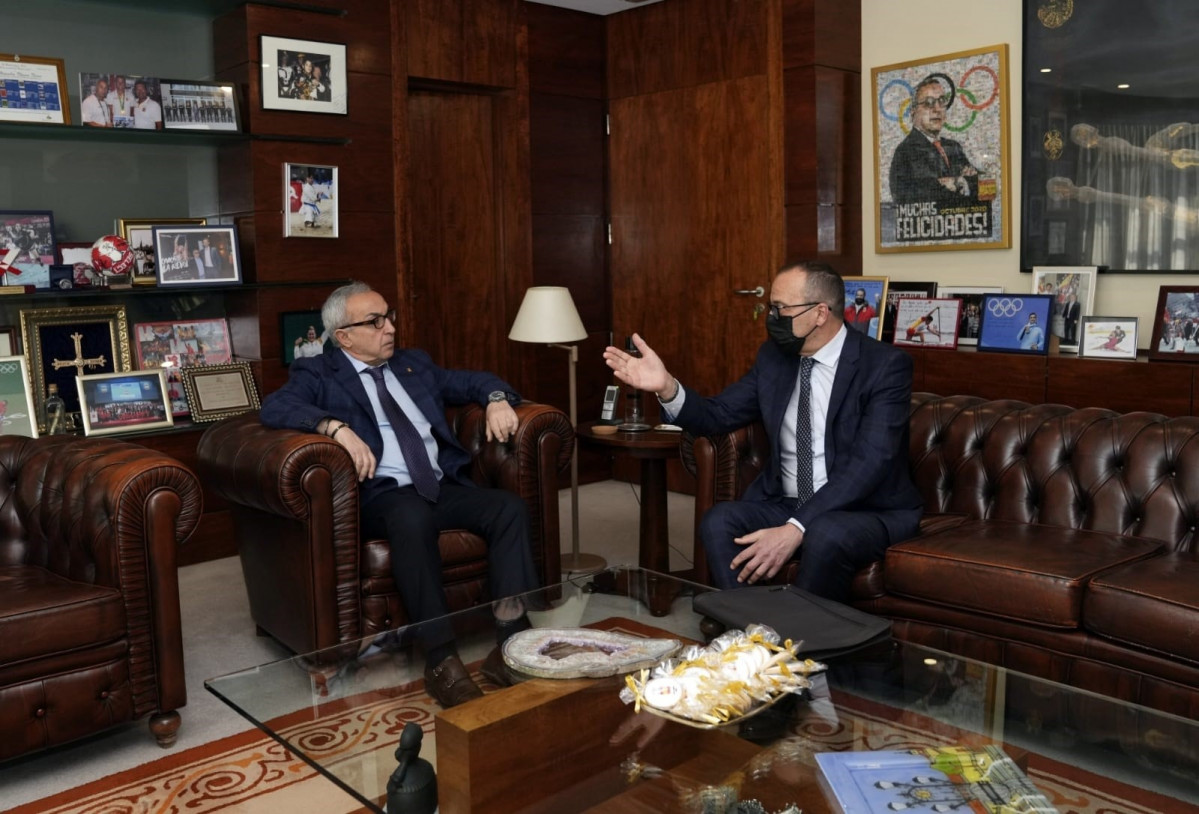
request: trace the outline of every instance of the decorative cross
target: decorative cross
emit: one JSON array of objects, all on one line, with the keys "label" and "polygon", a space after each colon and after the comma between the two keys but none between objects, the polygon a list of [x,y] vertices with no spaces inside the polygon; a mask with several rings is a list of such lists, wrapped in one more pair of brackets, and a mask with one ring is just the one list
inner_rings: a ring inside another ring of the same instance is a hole
[{"label": "decorative cross", "polygon": [[78,371],[77,375],[81,376],[84,375],[84,367],[103,366],[106,362],[104,354],[90,359],[83,358],[81,343],[83,336],[78,332],[71,335],[75,345],[75,358],[71,360],[53,360],[53,368],[56,370],[69,367],[75,367]]}]

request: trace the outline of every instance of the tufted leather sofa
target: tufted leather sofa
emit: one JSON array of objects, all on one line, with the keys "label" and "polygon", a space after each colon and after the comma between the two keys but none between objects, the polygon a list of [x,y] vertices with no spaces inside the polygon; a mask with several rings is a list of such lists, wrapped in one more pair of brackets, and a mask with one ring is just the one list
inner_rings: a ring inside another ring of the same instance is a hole
[{"label": "tufted leather sofa", "polygon": [[[884,558],[858,573],[853,584],[853,605],[893,619],[897,637],[1194,719],[1199,710],[1199,418],[1129,413],[913,393],[910,426],[910,467],[926,506],[920,535],[891,547]],[[683,459],[698,479],[697,520],[714,501],[735,499],[762,468],[769,450],[761,425],[714,438],[683,438]],[[701,543],[696,539],[696,574],[707,574]]]},{"label": "tufted leather sofa", "polygon": [[[264,427],[254,412],[216,424],[204,433],[198,447],[200,473],[212,490],[230,503],[253,619],[260,629],[299,654],[353,641],[404,625],[408,622],[390,573],[389,547],[385,539],[360,540],[358,483],[350,457],[340,445],[321,435]],[[486,443],[484,410],[476,404],[450,413],[450,425],[461,444],[473,454],[472,477],[480,485],[511,490],[523,498],[529,509],[533,560],[544,585],[561,581],[558,499],[560,479],[569,466],[575,438],[569,420],[562,410],[526,401],[516,407],[519,424],[512,442]],[[445,531],[440,538],[444,584],[452,611],[487,601],[486,541],[464,530]]]},{"label": "tufted leather sofa", "polygon": [[163,747],[174,744],[186,698],[175,549],[193,532],[201,513],[201,490],[194,474],[178,462],[139,446],[108,439],[55,436],[36,439],[4,435],[0,439],[0,733],[0,760],[73,740],[150,714],[149,728]]}]

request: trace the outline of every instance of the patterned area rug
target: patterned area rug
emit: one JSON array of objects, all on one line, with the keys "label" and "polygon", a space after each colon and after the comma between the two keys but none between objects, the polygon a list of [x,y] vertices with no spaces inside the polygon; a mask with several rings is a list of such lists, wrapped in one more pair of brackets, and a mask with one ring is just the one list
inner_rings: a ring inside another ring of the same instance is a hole
[{"label": "patterned area rug", "polygon": [[[256,814],[295,811],[341,814],[365,811],[355,800],[275,741],[252,731],[184,751],[87,785],[14,809],[11,814],[202,814],[217,812]],[[421,755],[431,760],[436,756],[432,727],[438,707],[424,692],[422,681],[397,690],[395,696],[330,717],[281,727],[291,742],[302,743],[326,762],[375,751],[372,763],[383,776],[396,766],[392,757],[402,729],[409,722],[418,722],[426,733]],[[898,713],[883,705],[854,697],[838,696],[836,716],[822,716],[817,705],[801,717],[782,752],[806,762],[814,752],[851,749],[902,749],[966,741],[960,731],[911,713]],[[1165,797],[1132,804],[1127,798],[1129,789],[1120,783],[1038,755],[1028,754],[1028,775],[1064,814],[1154,814],[1187,810]],[[475,677],[488,692],[496,689],[476,673]]]}]

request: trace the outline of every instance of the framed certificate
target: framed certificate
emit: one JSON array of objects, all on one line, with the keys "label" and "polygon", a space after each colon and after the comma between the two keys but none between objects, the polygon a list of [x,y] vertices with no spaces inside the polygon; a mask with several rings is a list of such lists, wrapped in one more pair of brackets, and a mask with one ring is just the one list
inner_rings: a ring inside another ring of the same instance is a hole
[{"label": "framed certificate", "polygon": [[0,53],[0,121],[40,124],[71,124],[63,59]]},{"label": "framed certificate", "polygon": [[198,422],[216,421],[258,409],[260,404],[251,368],[247,362],[222,365],[211,365],[189,368],[183,368],[179,371],[183,382],[193,421]]}]

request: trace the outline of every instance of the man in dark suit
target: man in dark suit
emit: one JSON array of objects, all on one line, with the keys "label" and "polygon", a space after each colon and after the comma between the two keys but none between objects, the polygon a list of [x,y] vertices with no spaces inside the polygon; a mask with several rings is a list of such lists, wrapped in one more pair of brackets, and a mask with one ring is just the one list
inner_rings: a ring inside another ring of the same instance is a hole
[{"label": "man in dark suit", "polygon": [[[529,523],[524,502],[510,491],[477,487],[469,477],[470,453],[459,444],[446,421],[445,404],[486,404],[487,439],[508,440],[519,424],[511,404],[520,400],[509,384],[489,373],[441,369],[421,350],[395,348],[395,315],[381,295],[362,283],[352,283],[334,291],[322,308],[323,325],[331,326],[335,347],[314,358],[298,358],[291,364],[288,382],[264,401],[260,415],[263,424],[325,434],[346,448],[360,480],[362,534],[389,540],[392,575],[409,618],[415,623],[445,616],[450,611],[442,584],[438,537],[441,530],[464,528],[488,540],[490,595],[499,602],[495,610],[499,641],[529,626],[522,603],[512,596],[537,588],[537,578],[529,548]],[[426,658],[426,690],[446,708],[482,695],[458,656],[450,626],[443,621],[423,626],[420,636]],[[483,665],[489,679],[503,677],[502,659],[497,648]]]},{"label": "man in dark suit", "polygon": [[912,116],[913,129],[895,150],[891,162],[889,176],[892,201],[899,204],[930,202],[946,205],[974,203],[978,201],[978,170],[972,166],[959,142],[941,136],[948,107],[953,104],[953,96],[937,77],[931,76],[920,82],[915,91]]},{"label": "man in dark suit", "polygon": [[639,336],[633,336],[642,358],[635,358],[612,346],[605,350],[605,360],[622,382],[655,393],[674,422],[697,435],[724,433],[761,419],[771,442],[770,463],[738,501],[717,503],[703,519],[700,528],[715,586],[726,588],[771,578],[790,560],[799,557],[798,587],[840,601],[848,600],[853,576],[862,567],[882,557],[887,546],[917,533],[923,503],[910,477],[907,457],[912,361],[906,352],[870,339],[844,326],[844,283],[826,264],[810,262],[787,265],[772,283],[768,331],[772,339],[761,346],[752,370],[717,396],[707,399],[673,379],[660,359]]},{"label": "man in dark suit", "polygon": [[1078,345],[1078,339],[1077,332],[1081,309],[1075,293],[1071,291],[1067,296],[1063,309],[1064,333],[1064,342],[1068,345]]}]

